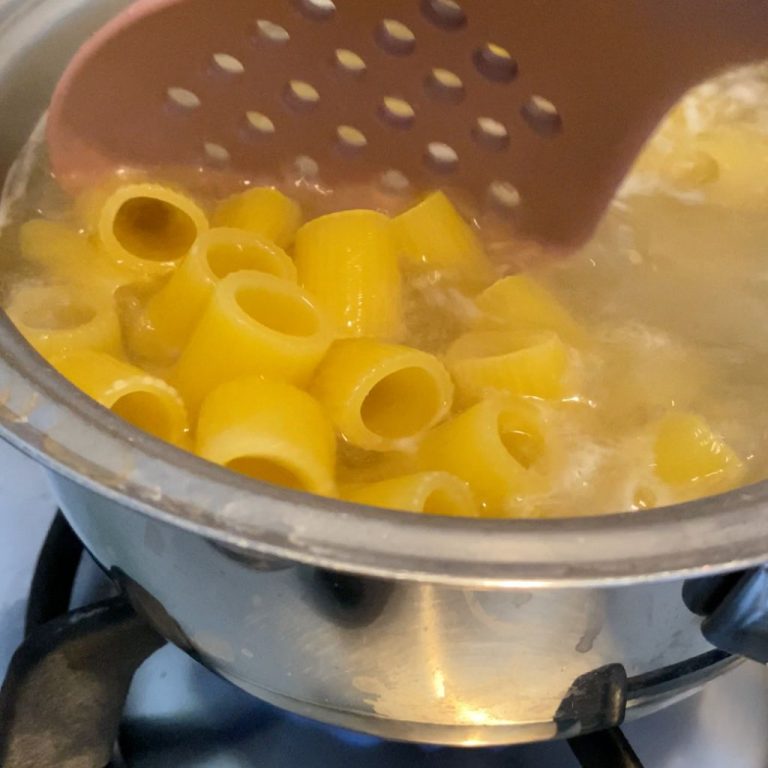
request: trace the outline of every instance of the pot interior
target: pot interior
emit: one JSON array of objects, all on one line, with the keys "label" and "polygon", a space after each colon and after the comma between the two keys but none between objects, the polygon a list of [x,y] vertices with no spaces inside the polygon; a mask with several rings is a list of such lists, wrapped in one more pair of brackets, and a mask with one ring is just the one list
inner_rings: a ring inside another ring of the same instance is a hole
[{"label": "pot interior", "polygon": [[[697,573],[705,569],[726,570],[762,562],[768,549],[768,525],[761,510],[768,496],[768,485],[761,483],[701,501],[634,514],[554,520],[472,520],[431,518],[360,507],[255,484],[146,436],[104,412],[62,380],[23,340],[4,317],[0,322],[0,430],[6,438],[57,472],[151,517],[159,518],[230,546],[350,571],[451,583],[544,585],[549,584],[621,583]],[[7,0],[0,7],[0,171],[11,180],[24,169],[13,163],[45,110],[56,81],[77,47],[95,30],[129,3],[116,0]],[[11,255],[0,253],[0,266]]]}]

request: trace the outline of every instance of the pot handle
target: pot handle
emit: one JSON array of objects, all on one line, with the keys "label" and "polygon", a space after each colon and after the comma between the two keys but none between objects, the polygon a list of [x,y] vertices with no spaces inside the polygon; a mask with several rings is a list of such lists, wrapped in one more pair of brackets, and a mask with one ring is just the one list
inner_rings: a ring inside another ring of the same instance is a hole
[{"label": "pot handle", "polygon": [[683,585],[683,600],[692,612],[704,617],[701,627],[704,637],[714,646],[729,653],[739,655],[764,664],[768,664],[768,565],[751,570],[700,579],[690,580]]}]

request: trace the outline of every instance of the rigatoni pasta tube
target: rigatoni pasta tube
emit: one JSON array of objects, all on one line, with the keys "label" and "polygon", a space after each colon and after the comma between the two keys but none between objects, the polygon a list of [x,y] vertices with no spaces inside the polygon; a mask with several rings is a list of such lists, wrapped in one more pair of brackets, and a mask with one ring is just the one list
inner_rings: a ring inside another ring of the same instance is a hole
[{"label": "rigatoni pasta tube", "polygon": [[451,346],[446,354],[446,364],[452,375],[461,396],[467,401],[476,401],[490,392],[500,391],[515,395],[554,399],[562,397],[565,391],[565,379],[568,366],[568,350],[556,334],[549,331],[490,331],[469,333],[461,337]]},{"label": "rigatoni pasta tube", "polygon": [[743,478],[744,464],[733,449],[719,436],[715,434],[704,418],[692,413],[672,412],[655,424],[654,455],[655,474],[664,482],[682,491],[688,489],[698,496],[708,492],[712,493],[736,487]]},{"label": "rigatoni pasta tube", "polygon": [[133,425],[159,438],[178,445],[183,442],[188,428],[187,413],[181,396],[166,382],[110,355],[84,350],[53,358],[51,363],[61,374],[93,399]]},{"label": "rigatoni pasta tube", "polygon": [[346,500],[367,505],[427,514],[460,517],[476,517],[478,513],[477,505],[468,485],[457,477],[446,472],[422,472],[369,484],[345,489],[342,495]]},{"label": "rigatoni pasta tube", "polygon": [[250,477],[277,485],[327,496],[335,494],[334,476],[336,443],[333,427],[320,406],[306,393],[291,385],[259,377],[246,377],[226,383],[211,393],[203,403],[198,422],[196,440],[197,453],[208,460]]},{"label": "rigatoni pasta tube", "polygon": [[95,233],[102,250],[118,264],[133,270],[142,275],[149,276],[167,273],[185,256],[195,241],[209,227],[205,214],[192,199],[172,189],[153,183],[125,184],[114,191],[90,214],[95,220]]},{"label": "rigatoni pasta tube", "polygon": [[498,397],[483,401],[429,432],[418,449],[418,462],[423,469],[446,471],[466,481],[491,513],[510,513],[521,496],[539,490],[542,481],[533,468],[542,457],[546,447],[544,425],[538,412],[532,404],[513,398]]},{"label": "rigatoni pasta tube", "polygon": [[337,429],[350,444],[369,450],[382,451],[413,447],[413,441],[448,415],[452,403],[453,387],[448,372],[436,357],[420,350],[366,339],[336,341],[317,371],[311,390],[326,409]]},{"label": "rigatoni pasta tube", "polygon": [[259,236],[242,230],[216,227],[201,235],[168,281],[146,304],[141,333],[133,334],[130,346],[143,357],[149,359],[158,359],[177,356],[210,299],[216,284],[229,275],[241,271],[256,271],[296,282],[296,271],[294,263],[281,248]]},{"label": "rigatoni pasta tube", "polygon": [[86,349],[115,353],[121,352],[122,344],[120,324],[113,301],[110,296],[97,292],[88,294],[72,285],[28,285],[19,287],[13,292],[7,311],[8,315],[25,338],[39,353],[48,359],[55,355],[75,350]]},{"label": "rigatoni pasta tube", "polygon": [[354,210],[323,216],[304,225],[298,232],[295,245],[295,258],[301,284],[312,294],[334,323],[342,336],[396,340],[402,333],[401,277],[389,219],[382,214],[367,210]]},{"label": "rigatoni pasta tube", "polygon": [[19,244],[22,257],[45,271],[45,275],[54,281],[80,285],[90,290],[111,294],[119,287],[137,281],[137,276],[133,271],[121,268],[97,249],[86,236],[59,222],[37,219],[24,223],[19,230]]},{"label": "rigatoni pasta tube", "polygon": [[548,329],[556,332],[570,343],[580,345],[586,342],[586,332],[557,298],[537,281],[526,275],[513,275],[497,281],[483,292],[474,302],[480,312],[477,323],[481,327],[512,329]]},{"label": "rigatoni pasta tube", "polygon": [[256,188],[233,196],[220,203],[213,216],[213,224],[217,227],[236,228],[249,231],[269,240],[284,248],[291,245],[302,220],[301,209],[297,203],[274,188]]},{"label": "rigatoni pasta tube", "polygon": [[400,253],[407,264],[420,270],[441,271],[449,277],[462,277],[478,284],[486,284],[491,280],[492,270],[479,239],[471,227],[462,217],[442,191],[431,194],[414,207],[393,219],[393,228]]},{"label": "rigatoni pasta tube", "polygon": [[297,384],[306,383],[333,341],[333,328],[310,296],[293,283],[270,275],[248,271],[229,275],[216,286],[213,295],[179,359],[173,379],[192,409],[196,409],[206,394],[225,381],[245,375],[259,373]]}]

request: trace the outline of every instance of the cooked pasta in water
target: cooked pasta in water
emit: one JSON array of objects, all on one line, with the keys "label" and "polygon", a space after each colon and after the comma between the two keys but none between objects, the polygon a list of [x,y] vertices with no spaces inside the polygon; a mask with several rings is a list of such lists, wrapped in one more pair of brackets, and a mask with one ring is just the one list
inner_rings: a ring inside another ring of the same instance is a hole
[{"label": "cooked pasta in water", "polygon": [[299,178],[229,189],[223,195],[193,193],[169,173],[121,176],[73,201],[57,189],[41,160],[24,197],[13,205],[2,236],[3,306],[22,334],[61,374],[102,406],[154,436],[245,476],[290,489],[414,513],[474,517],[556,517],[648,509],[727,491],[768,476],[768,219],[768,71],[754,68],[725,76],[693,91],[672,113],[641,157],[592,241],[573,257],[555,259],[513,240],[488,213],[466,209],[453,189],[416,192],[350,189],[326,190]]}]

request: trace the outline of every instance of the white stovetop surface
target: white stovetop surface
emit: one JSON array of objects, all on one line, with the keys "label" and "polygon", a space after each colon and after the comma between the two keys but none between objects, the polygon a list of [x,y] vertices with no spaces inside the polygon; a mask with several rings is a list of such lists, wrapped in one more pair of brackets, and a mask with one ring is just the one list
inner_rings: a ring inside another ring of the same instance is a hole
[{"label": "white stovetop surface", "polygon": [[[747,663],[707,686],[703,692],[681,704],[636,723],[627,724],[624,729],[647,768],[766,768],[768,762],[768,674],[762,666]],[[4,674],[8,660],[21,639],[26,594],[39,547],[56,509],[44,472],[32,462],[0,441],[0,679]],[[167,648],[151,660],[141,671],[130,705],[142,715],[165,714],[179,701],[179,690],[185,690],[184,680],[191,675],[207,674],[175,649]],[[565,750],[533,747],[523,749],[514,765],[525,767],[545,764],[548,768],[569,768],[575,765]],[[269,768],[273,765],[284,766],[283,758],[260,759],[254,763],[241,752],[244,745],[239,744],[238,754],[201,762],[197,759],[177,760],[173,768],[227,766]],[[310,750],[299,758],[303,768],[314,768],[320,764]],[[140,765],[155,768],[155,760],[145,760]],[[285,750],[285,746],[276,745],[275,749]]]},{"label": "white stovetop surface", "polygon": [[22,638],[26,595],[40,546],[55,513],[56,505],[50,492],[44,472],[35,464],[8,446],[0,440],[0,678],[4,677],[5,668],[9,657]]}]

